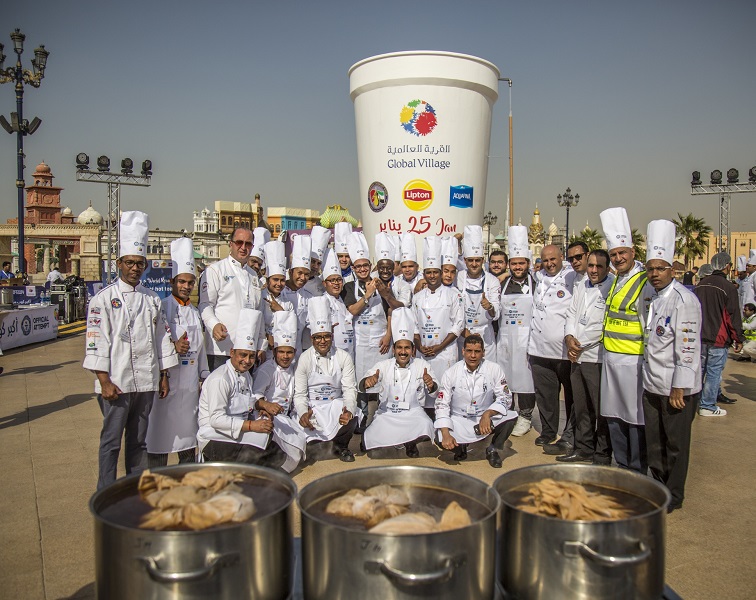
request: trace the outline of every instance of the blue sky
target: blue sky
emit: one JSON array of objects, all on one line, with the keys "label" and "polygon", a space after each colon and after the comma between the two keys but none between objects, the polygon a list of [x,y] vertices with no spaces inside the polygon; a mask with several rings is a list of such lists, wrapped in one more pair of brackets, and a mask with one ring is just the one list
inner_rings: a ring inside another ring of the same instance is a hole
[{"label": "blue sky", "polygon": [[[106,186],[75,182],[75,154],[108,155],[115,166],[125,156],[155,163],[151,188],[122,187],[122,208],[149,211],[153,228],[191,228],[191,213],[218,200],[251,201],[260,192],[264,206],[297,206],[321,209],[338,202],[360,217],[353,110],[347,74],[350,65],[372,55],[403,50],[444,50],[477,55],[492,62],[513,82],[515,217],[528,225],[537,202],[545,225],[564,222],[564,210],[556,205],[556,195],[569,186],[582,200],[570,213],[570,228],[599,227],[598,212],[611,206],[626,206],[633,226],[644,232],[648,220],[695,212],[717,230],[717,197],[690,196],[690,171],[738,168],[743,181],[756,161],[756,78],[754,74],[756,2],[746,1],[699,2],[678,0],[622,2],[574,1],[360,2],[137,0],[127,2],[6,1],[0,40],[5,45],[6,67],[16,62],[9,33],[17,26],[26,34],[24,67],[29,69],[34,47],[43,43],[51,53],[41,88],[25,87],[25,118],[42,117],[41,129],[26,139],[27,183],[40,160],[49,163],[63,192],[63,203],[78,213],[90,202],[104,214],[107,202]],[[508,187],[508,95],[504,86],[494,111],[487,204],[503,224]],[[16,216],[16,138],[0,130],[0,221]],[[756,230],[755,194],[733,195],[731,230]],[[8,117],[16,109],[12,84],[0,85],[0,112]]]}]

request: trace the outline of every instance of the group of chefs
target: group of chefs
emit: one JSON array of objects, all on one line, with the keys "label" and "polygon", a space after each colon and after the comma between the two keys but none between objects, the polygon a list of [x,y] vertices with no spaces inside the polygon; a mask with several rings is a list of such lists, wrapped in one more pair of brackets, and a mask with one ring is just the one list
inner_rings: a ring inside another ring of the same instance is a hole
[{"label": "group of chefs", "polygon": [[[117,280],[97,293],[89,305],[84,368],[92,370],[103,416],[98,489],[113,482],[124,432],[126,473],[167,464],[169,453],[178,452],[179,463],[198,460],[248,462],[291,471],[323,447],[346,463],[356,460],[348,445],[355,434],[361,435],[360,450],[401,447],[409,458],[419,457],[418,442],[430,441],[464,461],[470,445],[483,444],[489,465],[501,468],[504,441],[528,434],[536,406],[540,420],[535,444],[561,462],[612,464],[650,474],[670,487],[673,510],[682,505],[692,422],[701,385],[700,350],[701,309],[696,296],[674,279],[675,226],[669,221],[652,221],[648,227],[646,264],[635,261],[630,224],[624,207],[600,213],[608,248],[591,251],[580,241],[569,246],[565,257],[560,247],[544,246],[538,270],[532,258],[526,226],[509,227],[507,252],[493,252],[486,268],[481,226],[466,226],[461,239],[378,233],[371,256],[368,240],[347,222],[337,223],[333,231],[318,226],[292,239],[290,252],[265,229],[237,228],[230,237],[228,257],[209,266],[197,281],[191,238],[172,241],[171,295],[162,300],[139,282],[147,264],[148,215],[137,211],[122,213]],[[567,420],[558,438],[561,393]],[[199,306],[194,308],[189,297],[199,285]]]}]

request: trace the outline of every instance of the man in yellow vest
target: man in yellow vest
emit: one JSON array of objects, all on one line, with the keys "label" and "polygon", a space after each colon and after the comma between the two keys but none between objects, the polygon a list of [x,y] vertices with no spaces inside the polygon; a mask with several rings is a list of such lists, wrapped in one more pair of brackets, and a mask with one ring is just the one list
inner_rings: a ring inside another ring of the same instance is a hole
[{"label": "man in yellow vest", "polygon": [[614,458],[618,466],[645,474],[647,466],[642,397],[643,330],[639,314],[642,307],[638,306],[640,294],[647,279],[643,264],[635,260],[630,224],[625,208],[618,207],[604,210],[600,216],[612,265],[616,271],[616,279],[606,300],[607,309],[604,326],[603,343],[605,352],[601,384],[601,414],[607,419]]},{"label": "man in yellow vest", "polygon": [[743,314],[744,314],[743,323],[743,329],[745,340],[742,351],[743,356],[751,359],[752,362],[756,360],[756,305],[749,302],[744,305]]}]

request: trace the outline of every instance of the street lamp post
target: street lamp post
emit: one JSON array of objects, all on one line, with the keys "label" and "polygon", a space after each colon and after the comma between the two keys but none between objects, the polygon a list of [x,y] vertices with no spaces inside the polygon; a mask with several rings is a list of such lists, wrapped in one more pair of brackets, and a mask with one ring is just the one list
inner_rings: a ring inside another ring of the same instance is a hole
[{"label": "street lamp post", "polygon": [[565,246],[565,253],[567,247],[569,244],[569,211],[572,206],[577,206],[580,198],[579,194],[573,195],[569,186],[563,194],[558,194],[557,197],[558,206],[566,208],[566,215],[565,238],[564,242]]},{"label": "street lamp post", "polygon": [[49,53],[42,44],[34,50],[35,58],[31,60],[33,71],[22,69],[21,57],[25,36],[18,28],[10,34],[17,57],[15,66],[4,68],[4,61],[6,57],[3,51],[4,46],[0,43],[0,83],[15,83],[16,101],[16,112],[11,113],[11,124],[6,120],[4,116],[0,115],[0,125],[9,133],[17,133],[17,177],[16,184],[18,195],[18,261],[19,271],[26,273],[24,249],[25,242],[24,237],[24,162],[23,137],[34,133],[41,123],[41,119],[36,117],[30,122],[23,118],[23,101],[24,85],[28,84],[34,87],[39,87],[43,78]]},{"label": "street lamp post", "polygon": [[497,220],[497,216],[495,215],[489,210],[483,217],[483,223],[488,229],[488,239],[486,251],[486,256],[490,255],[491,237],[491,227],[496,224]]}]

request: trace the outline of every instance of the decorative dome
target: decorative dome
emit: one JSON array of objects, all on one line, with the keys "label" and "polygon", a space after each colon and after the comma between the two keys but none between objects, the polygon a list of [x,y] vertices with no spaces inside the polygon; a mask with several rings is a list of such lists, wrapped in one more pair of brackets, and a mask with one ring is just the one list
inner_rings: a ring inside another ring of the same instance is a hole
[{"label": "decorative dome", "polygon": [[343,221],[351,223],[353,227],[358,227],[358,221],[349,214],[348,210],[340,205],[336,204],[328,207],[321,216],[320,221],[321,226],[328,228],[334,227],[335,223]]},{"label": "decorative dome", "polygon": [[537,206],[537,204],[536,203],[536,207],[533,214],[536,215],[540,215],[540,211]]},{"label": "decorative dome", "polygon": [[102,225],[103,221],[102,215],[93,208],[90,203],[89,207],[80,214],[77,219],[78,223],[84,225]]},{"label": "decorative dome", "polygon": [[36,167],[34,175],[35,174],[51,174],[51,169],[46,163],[42,162]]},{"label": "decorative dome", "polygon": [[64,216],[72,216],[73,214],[72,209],[69,207],[64,207],[61,212],[61,215]]},{"label": "decorative dome", "polygon": [[555,223],[553,218],[552,217],[552,222],[548,228],[548,232],[549,236],[553,236],[558,235],[558,228]]}]

